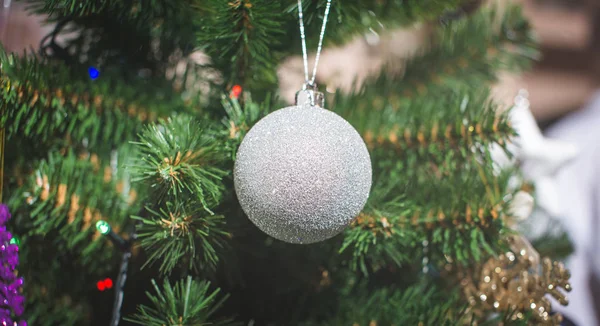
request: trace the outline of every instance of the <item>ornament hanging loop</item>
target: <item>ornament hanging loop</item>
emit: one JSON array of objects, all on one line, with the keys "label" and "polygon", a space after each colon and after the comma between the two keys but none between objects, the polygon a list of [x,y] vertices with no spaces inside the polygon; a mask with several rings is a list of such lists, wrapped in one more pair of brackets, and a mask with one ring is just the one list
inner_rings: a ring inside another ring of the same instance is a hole
[{"label": "ornament hanging loop", "polygon": [[297,106],[302,106],[317,107],[324,108],[324,103],[325,97],[323,93],[319,92],[316,84],[310,85],[304,84],[303,89],[297,92],[295,96],[295,102]]}]

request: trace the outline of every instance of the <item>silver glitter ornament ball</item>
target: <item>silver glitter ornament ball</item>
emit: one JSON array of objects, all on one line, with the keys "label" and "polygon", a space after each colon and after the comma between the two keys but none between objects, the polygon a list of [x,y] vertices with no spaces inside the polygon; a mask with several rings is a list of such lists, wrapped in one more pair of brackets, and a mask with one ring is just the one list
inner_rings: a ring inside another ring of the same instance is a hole
[{"label": "silver glitter ornament ball", "polygon": [[349,123],[335,113],[317,106],[301,105],[287,107],[271,113],[256,124],[245,137],[239,148],[234,170],[235,189],[243,210],[257,227],[274,238],[291,243],[312,243],[328,239],[339,233],[360,213],[368,198],[372,181],[372,171],[369,153],[361,137]]}]

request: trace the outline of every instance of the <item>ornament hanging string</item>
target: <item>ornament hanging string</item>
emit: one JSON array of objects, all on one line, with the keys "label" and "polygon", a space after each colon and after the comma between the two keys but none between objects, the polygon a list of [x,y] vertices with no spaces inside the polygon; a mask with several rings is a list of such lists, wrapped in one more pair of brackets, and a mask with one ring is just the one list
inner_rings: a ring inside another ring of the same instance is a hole
[{"label": "ornament hanging string", "polygon": [[304,89],[309,86],[311,87],[315,85],[314,84],[316,78],[317,68],[319,61],[328,18],[330,10],[332,0],[328,0],[327,2],[320,34],[315,60],[313,71],[312,78],[309,79],[308,67],[308,59],[306,43],[306,38],[303,20],[302,0],[298,0],[299,25],[300,29],[300,34],[302,42],[303,58],[305,81]]}]

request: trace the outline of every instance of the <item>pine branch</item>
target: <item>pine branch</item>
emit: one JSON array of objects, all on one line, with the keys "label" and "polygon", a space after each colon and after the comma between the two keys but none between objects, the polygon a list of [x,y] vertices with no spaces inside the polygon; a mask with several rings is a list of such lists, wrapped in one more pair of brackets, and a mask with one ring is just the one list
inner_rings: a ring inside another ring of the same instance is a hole
[{"label": "pine branch", "polygon": [[[27,316],[28,323],[42,326],[65,325],[78,325],[85,324],[84,316],[90,314],[89,307],[85,306],[84,302],[74,302],[72,298],[66,295],[59,297],[54,297],[49,300],[48,296],[44,294],[44,298],[36,298],[28,295],[25,309]],[[31,290],[26,293],[31,293]]]},{"label": "pine branch", "polygon": [[138,313],[129,318],[124,319],[136,324],[147,326],[180,325],[214,325],[218,326],[235,325],[230,319],[214,319],[213,315],[220,307],[229,296],[219,296],[220,289],[209,291],[210,282],[198,282],[189,277],[185,280],[181,280],[176,283],[174,287],[166,280],[160,289],[155,281],[151,280],[157,295],[146,292],[148,299],[152,302],[152,307],[142,305],[138,306]]},{"label": "pine branch", "polygon": [[154,211],[149,209],[149,217],[140,217],[136,216],[131,217],[142,222],[138,229],[138,238],[142,247],[148,253],[148,259],[145,265],[160,264],[160,273],[169,274],[175,267],[183,265],[183,268],[192,269],[196,271],[214,271],[219,258],[219,252],[226,247],[226,239],[230,235],[224,230],[225,222],[222,215],[210,215],[205,212],[190,207],[190,206],[167,204],[165,209]]},{"label": "pine branch", "polygon": [[369,291],[364,284],[360,284],[356,289],[340,294],[340,301],[327,320],[321,322],[317,321],[309,321],[303,325],[358,325],[362,326],[377,325],[462,325],[461,320],[464,316],[462,314],[465,304],[456,292],[449,292],[432,284],[432,280],[425,279],[407,288],[399,288],[392,286],[386,288]]},{"label": "pine branch", "polygon": [[350,265],[353,270],[359,270],[365,275],[369,275],[371,271],[380,269],[386,267],[391,264],[398,266],[415,261],[413,253],[406,250],[414,245],[418,241],[417,232],[405,232],[402,225],[394,220],[384,216],[368,215],[362,212],[356,219],[348,230],[344,233],[344,241],[339,251],[341,253],[349,250],[353,251]]},{"label": "pine branch", "polygon": [[532,241],[533,246],[536,248],[541,256],[550,256],[556,259],[565,260],[572,254],[574,250],[573,245],[570,238],[567,233],[563,231],[559,235],[547,234]]},{"label": "pine branch", "polygon": [[[239,0],[230,2],[212,1],[197,5],[198,12],[196,16],[200,29],[197,42],[212,58],[215,66],[225,74],[226,85],[241,84],[253,90],[263,90],[276,85],[277,77],[274,69],[281,59],[287,55],[299,53],[300,46],[296,4],[287,6],[279,2],[262,0]],[[464,0],[398,1],[386,1],[332,2],[332,18],[328,25],[326,43],[344,43],[359,33],[370,32],[379,32],[399,26],[409,25],[417,21],[434,19],[446,11],[456,9]],[[325,0],[305,1],[304,5],[306,14],[305,20],[309,45],[314,49],[319,33]],[[292,31],[291,34],[283,31]]]},{"label": "pine branch", "polygon": [[186,5],[186,1],[173,1],[163,0],[147,2],[137,1],[126,2],[115,0],[84,0],[80,1],[74,0],[23,0],[29,4],[28,8],[32,12],[38,14],[45,14],[54,17],[64,17],[68,16],[79,17],[83,17],[108,12],[112,12],[119,15],[120,19],[132,19],[142,17],[154,17],[163,15],[174,7]]},{"label": "pine branch", "polygon": [[363,136],[369,148],[381,148],[387,151],[392,151],[400,155],[407,152],[413,152],[418,153],[424,147],[432,151],[440,151],[451,149],[455,150],[475,144],[481,145],[490,144],[496,144],[505,145],[508,139],[516,135],[514,131],[509,125],[506,113],[495,117],[491,114],[491,110],[483,107],[482,112],[490,112],[490,114],[482,116],[478,122],[465,121],[459,124],[446,121],[445,125],[440,121],[422,121],[423,125],[401,127],[395,124],[392,128],[383,128],[377,131],[368,129]]},{"label": "pine branch", "polygon": [[[465,265],[477,261],[483,257],[494,253],[497,247],[496,242],[499,233],[504,233],[502,223],[497,219],[501,212],[481,207],[467,206],[465,210],[452,212],[452,219],[445,223],[446,215],[441,209],[436,211],[432,209],[423,213],[417,207],[414,211],[408,210],[405,215],[393,216],[377,212],[370,214],[362,213],[347,231],[340,252],[351,250],[352,254],[351,266],[366,275],[370,274],[370,270],[378,270],[387,266],[392,263],[397,266],[420,261],[424,257],[436,263],[446,258]],[[425,239],[426,247],[432,248],[425,253],[419,239]]]},{"label": "pine branch", "polygon": [[21,226],[31,235],[44,236],[47,240],[54,239],[56,248],[76,254],[84,265],[91,269],[97,268],[113,257],[111,251],[107,249],[107,242],[98,239],[100,234],[95,231],[95,223],[100,220],[108,220],[113,224],[116,232],[120,232],[129,214],[140,209],[135,201],[137,194],[135,190],[124,187],[123,180],[113,176],[114,171],[92,156],[88,159],[79,159],[70,151],[66,156],[52,155],[46,160],[41,162],[36,170],[28,179],[22,189],[18,190],[11,201],[15,207],[28,212],[28,221],[20,220]]},{"label": "pine branch", "polygon": [[531,28],[521,11],[521,7],[513,4],[508,6],[504,11],[500,12],[493,7],[480,10],[476,14],[453,21],[444,26],[440,26],[434,36],[431,48],[408,62],[403,78],[405,83],[399,86],[403,91],[403,95],[407,97],[434,94],[441,89],[454,88],[459,85],[469,86],[496,81],[498,73],[502,71],[523,71],[531,66],[532,61],[539,58],[536,41]]},{"label": "pine branch", "polygon": [[276,100],[271,96],[266,96],[265,100],[259,103],[253,101],[249,94],[246,94],[242,104],[237,99],[233,99],[222,96],[221,103],[226,115],[222,120],[224,129],[222,138],[227,139],[227,144],[230,148],[233,157],[244,137],[253,125],[269,113],[275,110]]},{"label": "pine branch", "polygon": [[[358,35],[368,33],[381,33],[399,27],[409,26],[415,23],[436,20],[444,13],[456,10],[468,0],[411,0],[407,1],[395,0],[374,1],[364,0],[357,1],[333,1],[332,4],[330,21],[327,28],[327,35],[324,42],[328,45],[345,43]],[[316,46],[323,16],[323,12],[327,0],[303,0],[303,6],[305,13],[305,22],[308,41],[312,48]],[[297,20],[297,4],[293,3],[286,10],[289,14],[287,29],[295,31],[285,42],[286,48],[299,49],[299,38]]]},{"label": "pine branch", "polygon": [[[66,250],[62,247],[56,245],[56,235],[50,234],[43,236],[31,236],[20,230],[21,240],[20,250],[22,265],[18,273],[26,278],[24,293],[26,297],[26,305],[25,309],[28,322],[43,326],[66,325],[77,325],[90,324],[93,308],[90,299],[98,295],[95,281],[113,274],[111,273],[117,263],[114,259],[113,249],[107,246],[97,252],[90,253],[91,257],[96,259],[96,264],[84,264],[81,260],[80,253]],[[20,212],[17,217],[21,220],[28,219],[28,212]],[[100,240],[97,244],[103,244]]]},{"label": "pine branch", "polygon": [[216,132],[187,116],[176,116],[158,124],[146,127],[139,136],[139,142],[134,143],[140,152],[140,158],[136,164],[132,166],[132,171],[135,181],[145,181],[152,191],[151,196],[161,203],[173,200],[178,203],[183,203],[189,200],[194,201],[208,212],[212,213],[210,208],[218,203],[225,188],[220,179],[228,173],[221,167],[226,158],[219,144],[220,139],[216,137]]},{"label": "pine branch", "polygon": [[[450,150],[458,154],[476,144],[480,146],[489,146],[493,144],[505,145],[516,134],[509,124],[507,114],[497,114],[498,106],[489,100],[489,90],[479,88],[460,88],[450,92],[441,93],[436,98],[418,97],[405,103],[400,108],[378,98],[371,98],[366,94],[364,100],[360,101],[360,96],[336,96],[335,110],[339,112],[355,126],[369,147],[400,159],[405,159],[414,155],[424,155],[434,153],[443,153]],[[362,110],[367,98],[379,103],[371,110]]]},{"label": "pine branch", "polygon": [[[85,139],[91,147],[98,144],[115,146],[132,137],[144,122],[156,121],[159,116],[165,116],[173,110],[185,111],[185,103],[163,84],[159,83],[153,85],[143,81],[125,84],[117,78],[112,79],[109,73],[102,75],[97,81],[87,78],[87,68],[79,67],[68,68],[55,62],[50,62],[33,57],[18,57],[0,50],[0,100],[5,112],[0,121],[0,125],[6,125],[8,138],[25,136],[40,141],[49,141],[56,137],[64,139],[68,136],[74,141],[80,142]],[[146,89],[145,93],[140,93],[138,89]]]},{"label": "pine branch", "polygon": [[[88,16],[66,16],[70,21],[68,32],[76,37],[70,37],[65,43],[65,50],[75,55],[71,60],[91,65],[97,65],[104,70],[112,69],[117,70],[125,79],[137,79],[141,76],[147,76],[155,78],[161,78],[171,70],[179,69],[177,65],[195,50],[194,42],[196,29],[193,24],[193,12],[190,1],[177,0],[165,2],[158,1],[151,3],[135,1],[125,3],[122,10],[116,7]],[[155,13],[146,7],[153,6],[161,7]],[[128,16],[128,12],[134,13]]]},{"label": "pine branch", "polygon": [[[359,128],[366,123],[371,128],[361,128],[365,132],[370,129],[374,138],[380,135],[373,131],[381,125],[387,127],[386,133],[382,135],[385,139],[396,123],[407,121],[404,125],[427,120],[418,114],[421,107],[429,117],[438,118],[438,128],[443,128],[454,123],[443,117],[452,117],[454,121],[458,116],[454,110],[441,110],[440,107],[448,107],[459,109],[469,118],[488,112],[480,106],[470,105],[473,100],[479,103],[485,94],[476,85],[488,85],[495,81],[499,72],[506,70],[522,70],[529,66],[532,58],[537,58],[537,53],[530,29],[520,11],[519,7],[510,6],[501,17],[493,10],[483,10],[475,15],[452,22],[448,26],[440,27],[430,48],[407,62],[402,75],[389,73],[391,67],[384,67],[377,77],[367,80],[359,90],[350,95],[338,94],[335,99],[335,110],[353,120]],[[416,136],[419,131],[412,128],[411,138]],[[424,130],[432,130],[434,124],[429,124]],[[468,98],[461,98],[462,94],[470,94]],[[440,136],[446,131],[438,129]],[[392,123],[387,122],[389,118],[394,118]],[[400,142],[405,137],[398,137]],[[402,116],[409,113],[413,116]]]},{"label": "pine branch", "polygon": [[25,0],[29,3],[29,7],[31,11],[37,14],[44,14],[62,16],[79,15],[83,16],[103,11],[104,10],[118,6],[119,1],[104,0],[96,1],[68,1],[52,0],[48,1],[44,0]]},{"label": "pine branch", "polygon": [[[459,89],[454,92],[442,94],[434,100],[429,98],[420,98],[399,110],[386,105],[382,111],[367,111],[355,110],[345,116],[363,136],[370,150],[373,162],[375,179],[392,180],[403,187],[395,189],[393,198],[376,199],[372,194],[370,203],[377,208],[388,200],[395,200],[397,196],[408,192],[413,194],[412,198],[433,198],[437,201],[447,197],[444,193],[437,192],[441,187],[431,187],[432,184],[439,184],[441,180],[451,177],[477,176],[482,169],[488,180],[494,180],[494,164],[489,157],[489,148],[496,144],[505,147],[515,133],[509,124],[506,113],[496,114],[497,106],[490,102],[488,90],[482,89]],[[455,185],[449,183],[443,191],[450,191]],[[375,187],[387,189],[388,183]],[[339,105],[350,108],[350,102]],[[439,110],[440,105],[444,105],[447,109]],[[422,191],[434,192],[415,194]]]},{"label": "pine branch", "polygon": [[199,9],[202,17],[198,24],[200,29],[197,35],[197,42],[211,57],[215,66],[223,73],[228,88],[235,84],[240,84],[249,89],[262,89],[262,87],[271,87],[276,85],[276,64],[279,58],[274,54],[273,48],[277,47],[279,40],[284,35],[284,31],[281,27],[285,16],[282,3],[278,1],[260,0],[247,0],[225,1],[214,0],[203,3]]},{"label": "pine branch", "polygon": [[[509,173],[497,176],[487,163],[476,162],[463,166],[454,166],[448,169],[453,174],[440,176],[430,172],[428,178],[419,180],[403,181],[401,176],[385,174],[387,177],[375,179],[372,195],[364,211],[347,231],[340,251],[350,250],[352,254],[351,265],[366,274],[392,263],[399,266],[408,263],[419,263],[424,256],[434,264],[443,263],[449,259],[463,265],[468,265],[500,250],[501,246],[498,240],[507,231],[504,223],[510,203],[505,195],[511,191],[508,187]],[[421,243],[425,243],[428,248],[424,249]],[[458,193],[454,189],[462,189]]]}]

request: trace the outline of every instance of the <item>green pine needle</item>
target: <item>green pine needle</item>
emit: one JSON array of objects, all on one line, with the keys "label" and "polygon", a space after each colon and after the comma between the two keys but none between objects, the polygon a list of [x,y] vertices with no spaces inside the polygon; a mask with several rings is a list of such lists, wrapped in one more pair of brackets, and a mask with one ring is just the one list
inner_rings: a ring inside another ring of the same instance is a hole
[{"label": "green pine needle", "polygon": [[[368,33],[378,35],[394,28],[409,26],[417,22],[436,20],[445,13],[449,13],[459,9],[461,4],[468,2],[468,0],[397,0],[387,1],[356,0],[352,1],[332,1],[330,18],[327,27],[327,36],[324,40],[325,44],[342,44],[349,41],[354,37]],[[304,17],[306,28],[306,34],[313,46],[316,45],[321,26],[326,0],[303,0]],[[285,9],[290,15],[291,25],[297,29],[297,5],[295,1]],[[289,37],[287,43],[297,43],[298,35],[294,37]]]},{"label": "green pine needle", "polygon": [[121,11],[122,16],[125,17],[140,15],[140,11],[144,11],[146,15],[151,13],[164,11],[170,1],[152,1],[147,4],[142,6],[136,1],[126,2],[110,0],[88,1],[66,0],[26,0],[30,5],[30,10],[42,14],[48,14],[58,16],[78,16],[83,17],[108,11]]},{"label": "green pine needle", "polygon": [[107,220],[113,228],[122,229],[127,223],[129,214],[139,211],[139,202],[130,201],[135,190],[131,189],[128,193],[122,193],[123,185],[127,180],[121,168],[112,173],[106,161],[94,162],[85,156],[79,157],[70,151],[64,156],[54,153],[40,163],[35,170],[26,180],[25,184],[11,200],[13,209],[25,210],[28,220],[20,221],[30,229],[29,235],[42,236],[64,254],[76,255],[84,267],[90,269],[105,268],[109,260],[114,257],[112,250],[108,249],[109,241],[99,235],[94,225],[99,219]]},{"label": "green pine needle", "polygon": [[276,65],[278,58],[272,49],[278,46],[279,41],[284,35],[282,23],[286,16],[283,10],[284,4],[280,1],[262,0],[214,1],[204,1],[198,8],[203,15],[198,24],[198,43],[212,58],[215,64],[224,74],[227,85],[240,84],[249,87],[253,85],[267,85],[271,87],[276,86]]},{"label": "green pine needle", "polygon": [[419,325],[437,325],[442,326],[463,325],[462,321],[465,305],[458,292],[445,289],[435,285],[433,280],[425,277],[422,281],[405,288],[397,288],[392,285],[382,289],[368,289],[366,284],[360,284],[354,289],[340,294],[340,299],[336,307],[325,321],[309,321],[302,325],[310,325],[330,326],[339,325]]},{"label": "green pine needle", "polygon": [[[510,202],[505,201],[514,190],[509,187],[509,177],[515,174],[512,170],[497,175],[492,163],[484,149],[483,153],[476,151],[466,151],[463,159],[453,154],[451,161],[444,159],[436,164],[434,155],[427,155],[428,165],[415,175],[393,166],[381,171],[381,175],[375,178],[372,194],[364,211],[345,233],[345,240],[340,251],[350,250],[352,254],[351,266],[359,269],[365,274],[370,274],[367,266],[374,270],[389,263],[393,263],[398,266],[408,263],[418,263],[424,256],[423,243],[427,243],[427,258],[433,263],[444,263],[448,260],[464,265],[472,264],[491,254],[499,251],[501,245],[499,241],[507,231],[503,221]],[[408,170],[413,171],[420,168],[411,165]]]},{"label": "green pine needle", "polygon": [[208,326],[217,326],[236,325],[229,319],[216,319],[212,317],[215,313],[222,305],[228,297],[228,295],[223,296],[219,295],[221,289],[210,290],[210,282],[204,281],[200,282],[193,280],[190,275],[186,280],[180,280],[173,286],[166,279],[161,289],[153,279],[152,283],[156,293],[155,295],[148,292],[145,293],[152,304],[151,306],[139,305],[136,314],[124,319],[135,324],[147,326],[181,325]]},{"label": "green pine needle", "polygon": [[8,139],[15,137],[26,137],[37,142],[58,142],[68,138],[75,142],[85,142],[87,146],[117,146],[134,137],[144,123],[156,121],[158,117],[167,116],[174,111],[186,111],[187,107],[181,98],[164,79],[128,81],[123,80],[117,75],[105,72],[96,80],[90,80],[85,66],[78,65],[70,66],[54,61],[38,58],[32,55],[20,57],[5,52],[0,44],[0,108],[5,112],[0,119],[0,125],[6,126]]},{"label": "green pine needle", "polygon": [[187,200],[195,201],[211,214],[210,208],[219,203],[224,187],[221,181],[222,177],[228,174],[221,166],[226,158],[219,144],[220,140],[215,132],[203,126],[188,116],[176,116],[158,124],[151,125],[145,128],[139,137],[139,142],[134,143],[141,152],[141,159],[137,164],[132,166],[134,181],[145,181],[151,190],[152,194],[159,202],[173,200],[177,202],[183,202]]},{"label": "green pine needle", "polygon": [[149,217],[143,217],[136,216],[131,217],[142,222],[137,230],[139,242],[148,255],[148,260],[145,265],[160,264],[160,273],[169,274],[175,267],[183,265],[184,268],[198,270],[213,271],[219,259],[219,255],[226,245],[226,239],[229,235],[225,230],[225,222],[223,216],[207,214],[201,210],[174,205],[169,203],[166,208],[155,211],[148,209]]},{"label": "green pine needle", "polygon": [[224,127],[224,138],[229,140],[232,152],[236,152],[239,145],[251,127],[266,115],[275,109],[275,99],[271,96],[267,96],[265,100],[261,103],[257,103],[253,101],[249,94],[244,99],[243,105],[236,99],[227,98],[226,96],[222,95],[221,103],[226,115],[222,120]]},{"label": "green pine needle", "polygon": [[[492,125],[495,111],[489,109],[496,106],[489,101],[489,92],[486,85],[496,81],[500,72],[507,70],[520,71],[530,66],[533,59],[538,58],[538,52],[534,43],[531,29],[517,6],[509,6],[502,15],[491,9],[483,9],[475,15],[451,22],[448,26],[440,27],[433,36],[431,43],[421,54],[409,59],[401,73],[391,74],[395,65],[382,68],[379,73],[365,81],[361,88],[349,95],[340,92],[335,98],[335,103],[331,107],[345,117],[363,133],[369,130],[374,132],[379,131],[386,137],[396,125],[402,132],[405,126],[411,127],[411,134],[414,138],[420,129],[429,134],[434,124],[438,124],[438,137],[442,138],[446,126],[460,127],[461,119]],[[404,135],[398,134],[398,141],[403,144]],[[475,142],[487,140],[474,138]],[[500,121],[500,131],[504,124]]]}]

